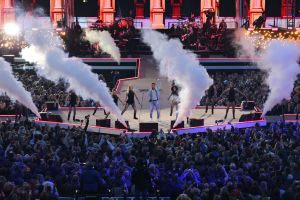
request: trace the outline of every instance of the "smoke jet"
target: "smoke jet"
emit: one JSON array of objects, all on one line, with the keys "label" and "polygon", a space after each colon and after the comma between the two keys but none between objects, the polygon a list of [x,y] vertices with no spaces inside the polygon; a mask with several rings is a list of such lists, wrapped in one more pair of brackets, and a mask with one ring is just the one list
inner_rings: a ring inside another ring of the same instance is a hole
[{"label": "smoke jet", "polygon": [[62,49],[63,44],[53,28],[50,22],[39,18],[39,19],[26,15],[20,19],[25,21],[24,25],[24,37],[26,41],[30,46],[23,49],[22,50],[21,54],[24,59],[30,62],[36,63],[36,68],[38,69],[38,73],[46,78],[55,82],[62,78],[69,83],[69,89],[73,90],[77,94],[81,96],[85,99],[92,99],[100,102],[103,107],[119,120],[125,127],[126,125],[125,121],[123,118],[119,109],[115,104],[106,85],[102,80],[98,80],[98,76],[91,71],[91,67],[85,64],[79,59],[74,57],[70,58]]},{"label": "smoke jet", "polygon": [[33,102],[31,95],[28,91],[25,90],[22,83],[15,78],[13,74],[11,65],[7,62],[1,57],[0,58],[0,72],[1,76],[0,81],[0,91],[4,92],[11,98],[18,101],[20,103],[32,111],[36,116],[40,118],[40,115],[37,108]]},{"label": "smoke jet", "polygon": [[[246,56],[251,58],[257,65],[259,69],[267,73],[267,78],[265,82],[268,86],[270,90],[266,101],[264,104],[263,113],[263,117],[269,111],[276,105],[282,103],[283,99],[290,100],[291,98],[291,94],[293,90],[294,84],[297,79],[297,76],[300,72],[300,68],[298,63],[300,55],[300,47],[299,43],[287,40],[271,39],[266,39],[262,37],[262,35],[258,34],[251,36],[247,35],[246,31],[238,30],[235,33],[235,41],[239,49],[240,55]],[[265,44],[265,48],[258,49],[257,46],[262,40]]]},{"label": "smoke jet", "polygon": [[152,30],[144,30],[142,33],[143,41],[151,47],[154,57],[159,64],[160,75],[168,78],[169,81],[175,80],[176,84],[177,84],[182,88],[179,92],[180,103],[179,104],[179,111],[178,116],[174,125],[175,127],[191,114],[191,112],[197,105],[201,99],[204,95],[206,90],[213,84],[213,80],[209,76],[205,68],[199,64],[199,63],[196,59],[196,55],[188,51],[184,50],[181,42],[177,39],[172,39],[168,40],[166,36],[156,31]]},{"label": "smoke jet", "polygon": [[100,47],[102,51],[109,54],[114,60],[120,64],[120,58],[121,56],[120,51],[116,44],[114,40],[108,31],[101,31],[89,30],[87,31],[86,32],[86,38],[91,44],[95,44],[95,43],[99,44]]}]

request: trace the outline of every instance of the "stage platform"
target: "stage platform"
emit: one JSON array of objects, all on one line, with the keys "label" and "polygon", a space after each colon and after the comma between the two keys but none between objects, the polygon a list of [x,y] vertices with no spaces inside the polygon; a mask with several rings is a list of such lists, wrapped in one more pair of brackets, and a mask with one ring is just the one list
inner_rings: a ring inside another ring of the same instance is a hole
[{"label": "stage platform", "polygon": [[[149,132],[145,133],[141,133],[139,127],[140,123],[157,122],[158,124],[158,130],[162,129],[165,133],[171,130],[171,120],[175,120],[175,110],[173,116],[170,116],[170,104],[167,97],[170,95],[171,82],[164,78],[160,77],[156,62],[152,56],[141,56],[137,76],[135,77],[123,79],[119,79],[115,87],[121,99],[124,101],[126,97],[126,92],[129,86],[132,86],[142,105],[137,107],[138,111],[137,116],[139,120],[133,120],[133,109],[130,107],[124,114],[124,118],[129,122],[130,130],[129,132],[133,132],[137,135],[141,134],[149,134]],[[254,126],[256,122],[260,123],[262,125],[266,123],[263,120],[246,123],[240,123],[238,122],[241,115],[250,113],[250,111],[241,111],[238,107],[236,110],[236,119],[232,119],[232,112],[231,109],[226,120],[224,119],[225,113],[225,107],[217,107],[213,116],[210,109],[208,113],[205,113],[205,108],[198,106],[192,112],[190,119],[204,119],[204,126],[190,128],[186,120],[184,123],[184,128],[173,130],[180,134],[198,132],[205,132],[207,128],[215,129],[224,127],[231,128],[231,125],[239,128],[242,127],[249,127]],[[111,128],[107,128],[96,126],[96,119],[104,119],[104,114],[103,110],[99,109],[94,117],[92,116],[94,108],[90,108],[78,108],[77,115],[77,120],[83,120],[86,115],[91,115],[90,122],[89,131],[112,134],[119,134],[127,130],[117,129],[114,128],[115,123],[115,119],[111,118]],[[157,82],[157,79],[160,79],[160,100],[161,114],[160,121],[157,121],[156,117],[156,113],[154,113],[154,120],[150,121],[149,110],[149,104],[147,94],[148,89],[150,88],[152,82]],[[62,116],[63,122],[59,124],[64,127],[71,126],[81,126],[80,122],[67,121],[68,108],[60,108],[60,110],[52,113]],[[40,121],[36,123],[54,125],[57,123],[52,123]],[[119,103],[120,111],[124,107]],[[224,120],[224,121],[220,123],[216,124],[216,122],[216,121]],[[81,127],[85,127],[83,123]]]},{"label": "stage platform", "polygon": [[[204,119],[204,126],[200,126],[205,128],[212,127],[216,125],[216,121],[224,120],[223,122],[219,122],[218,125],[222,126],[230,124],[237,124],[241,115],[250,113],[250,111],[241,111],[240,109],[236,109],[236,119],[233,119],[231,109],[226,120],[224,119],[225,111],[226,111],[224,107],[220,107],[215,109],[214,115],[212,115],[210,111],[206,114],[204,107],[198,107],[194,109],[190,118],[191,119]],[[140,109],[137,115],[139,119],[137,120],[133,119],[133,110],[129,109],[124,115],[124,119],[128,120],[131,131],[139,133],[139,124],[144,123],[153,122],[158,123],[159,130],[161,129],[165,132],[171,131],[171,120],[175,120],[175,113],[171,118],[169,108],[162,108],[161,111],[161,120],[156,120],[151,121],[149,117],[149,109]],[[59,111],[54,111],[50,112],[61,116],[63,120],[63,124],[73,126],[80,126],[84,127],[85,123],[80,124],[82,123],[79,121],[84,120],[85,115],[90,115],[90,121],[89,128],[101,128],[103,132],[107,133],[111,132],[114,128],[115,123],[115,119],[111,117],[108,118],[111,119],[111,129],[107,129],[103,127],[96,126],[96,119],[104,119],[105,115],[103,109],[98,109],[97,113],[93,117],[93,112],[94,108],[77,108],[76,121],[70,120],[67,119],[68,113],[68,108],[60,108]],[[186,120],[184,123],[184,129],[190,129],[189,125]],[[58,123],[52,122],[52,124],[60,124]],[[125,130],[121,130],[122,133]],[[156,113],[154,116],[156,117]]]}]

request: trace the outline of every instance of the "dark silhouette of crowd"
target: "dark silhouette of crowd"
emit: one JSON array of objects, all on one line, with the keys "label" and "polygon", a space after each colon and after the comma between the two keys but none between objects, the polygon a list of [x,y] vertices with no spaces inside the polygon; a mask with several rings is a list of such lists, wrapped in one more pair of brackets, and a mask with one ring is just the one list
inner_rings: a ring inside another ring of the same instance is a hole
[{"label": "dark silhouette of crowd", "polygon": [[190,20],[176,25],[174,23],[170,28],[170,35],[173,37],[179,37],[181,41],[185,46],[185,48],[191,49],[195,51],[223,51],[232,47],[228,46],[231,44],[227,41],[231,41],[226,37],[229,35],[227,29],[227,24],[224,19],[219,23],[219,27],[215,22],[214,17],[214,11],[206,10],[206,20],[203,24],[201,21],[197,23],[193,17],[190,18]]},{"label": "dark silhouette of crowd", "polygon": [[75,197],[92,195],[129,197],[164,196],[173,199],[226,199],[284,199],[291,200],[300,198],[300,165],[299,125],[278,123],[263,127],[256,126],[252,128],[242,129],[218,130],[214,132],[208,129],[206,133],[178,135],[174,133],[167,133],[159,132],[143,138],[136,138],[129,134],[124,134],[117,136],[111,136],[98,133],[87,133],[80,128],[63,129],[58,127],[40,127],[32,122],[26,121],[13,122],[5,121],[0,124],[0,199],[57,199],[61,197]]},{"label": "dark silhouette of crowd", "polygon": [[[91,24],[88,28],[92,30],[103,31],[108,31],[115,40],[117,45],[121,51],[125,49],[129,50],[132,45],[132,39],[135,35],[136,31],[133,20],[124,18],[117,20],[111,25],[104,22],[98,18],[96,22]],[[92,45],[87,41],[85,39],[85,33],[81,27],[78,21],[76,21],[73,27],[66,29],[66,34],[63,38],[66,44],[66,48],[71,55],[81,57],[93,57],[98,56],[102,54],[101,49],[96,45]]]}]

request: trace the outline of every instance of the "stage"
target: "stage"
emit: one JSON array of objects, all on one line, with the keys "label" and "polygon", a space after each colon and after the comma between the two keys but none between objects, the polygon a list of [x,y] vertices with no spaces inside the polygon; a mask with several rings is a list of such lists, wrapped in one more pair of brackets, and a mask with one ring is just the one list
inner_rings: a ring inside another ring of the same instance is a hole
[{"label": "stage", "polygon": [[[126,113],[125,111],[124,118],[128,121],[131,130],[139,131],[139,124],[142,123],[152,123],[150,122],[158,123],[159,130],[161,129],[165,132],[171,129],[171,120],[175,120],[175,114],[172,116],[170,116],[170,108],[161,108],[161,117],[159,121],[156,118],[156,113],[154,113],[154,117],[153,121],[150,120],[149,113],[149,109],[145,108],[140,109],[137,114],[138,120],[133,119],[133,111],[130,107]],[[213,116],[210,109],[206,114],[204,107],[198,107],[193,110],[190,119],[204,119],[204,126],[212,126],[216,125],[215,121],[224,120],[224,122],[217,123],[220,125],[231,123],[237,123],[239,119],[242,114],[249,114],[251,111],[241,111],[238,109],[236,109],[236,119],[232,119],[232,114],[231,109],[226,120],[224,119],[225,113],[225,108],[221,107],[216,109]],[[96,119],[104,119],[105,117],[103,109],[98,109],[96,115],[92,116],[94,108],[78,108],[76,116],[77,121],[73,121],[72,118],[73,115],[71,115],[71,120],[68,121],[67,116],[68,118],[68,108],[62,108],[58,111],[53,111],[50,113],[56,114],[62,116],[63,122],[68,123],[80,125],[82,123],[79,121],[84,120],[85,115],[90,115],[90,121],[89,126],[96,126]],[[111,119],[111,127],[114,128],[115,123],[115,119],[111,116],[109,116],[108,119]],[[186,120],[184,123],[185,128],[190,127]],[[119,109],[122,109],[121,105]],[[84,127],[84,122],[82,126]]]},{"label": "stage", "polygon": [[[138,66],[138,72],[136,77],[121,79],[118,80],[116,87],[119,96],[123,102],[125,101],[127,89],[131,85],[142,105],[137,104],[137,114],[138,120],[133,119],[133,109],[130,107],[124,114],[124,118],[129,122],[130,130],[129,132],[133,132],[137,134],[141,132],[139,127],[141,123],[158,123],[158,129],[167,132],[172,129],[171,125],[171,121],[176,119],[175,111],[171,117],[170,114],[170,103],[168,99],[170,94],[171,82],[166,79],[159,76],[159,71],[156,66],[158,66],[152,56],[142,56]],[[184,123],[184,128],[176,129],[176,132],[185,133],[198,131],[203,132],[208,128],[214,129],[219,128],[224,128],[224,126],[231,127],[231,125],[235,125],[239,127],[249,127],[254,126],[257,121],[254,121],[250,123],[238,123],[241,115],[250,113],[252,111],[241,111],[239,106],[236,109],[236,119],[232,119],[232,110],[230,109],[227,119],[224,119],[226,108],[224,107],[216,107],[213,116],[211,113],[210,107],[207,114],[204,106],[197,106],[192,112],[190,119],[204,119],[204,125],[190,128],[189,124],[186,120]],[[119,134],[125,131],[124,129],[115,129],[115,120],[112,115],[108,117],[111,119],[111,128],[96,126],[96,119],[105,119],[104,111],[100,108],[94,117],[93,114],[94,107],[86,108],[77,108],[77,113],[76,117],[77,121],[73,122],[73,120],[69,121],[67,120],[68,112],[68,108],[64,107],[52,112],[54,114],[60,115],[63,121],[60,125],[63,126],[80,126],[84,127],[85,123],[81,124],[80,120],[84,120],[85,115],[90,115],[89,131],[113,134]],[[159,121],[157,120],[155,111],[153,117],[153,121],[150,120],[149,112],[149,100],[147,94],[148,89],[150,88],[152,82],[157,82],[158,78],[160,82],[160,108],[161,116]],[[57,123],[38,121],[38,123],[55,125]],[[119,101],[119,107],[121,111],[123,106]],[[266,123],[260,120],[259,123]],[[220,121],[217,124],[216,121]]]}]

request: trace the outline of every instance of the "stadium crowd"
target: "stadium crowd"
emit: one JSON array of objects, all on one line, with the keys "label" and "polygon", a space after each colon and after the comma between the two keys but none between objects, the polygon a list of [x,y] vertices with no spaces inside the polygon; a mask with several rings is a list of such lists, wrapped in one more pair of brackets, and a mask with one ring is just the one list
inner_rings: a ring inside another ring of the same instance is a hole
[{"label": "stadium crowd", "polygon": [[80,128],[62,129],[58,127],[41,127],[31,122],[26,121],[14,123],[7,121],[0,124],[0,199],[9,199],[13,200],[24,199],[57,199],[61,197],[70,197],[90,195],[115,196],[167,196],[173,199],[201,199],[205,200],[230,199],[284,199],[291,200],[300,198],[300,148],[299,126],[291,124],[273,124],[267,127],[255,127],[247,129],[241,129],[219,130],[213,133],[210,129],[205,133],[186,135],[178,135],[174,133],[154,133],[149,137],[135,138],[128,134],[123,134],[119,136],[110,136],[97,133],[86,133]]}]

